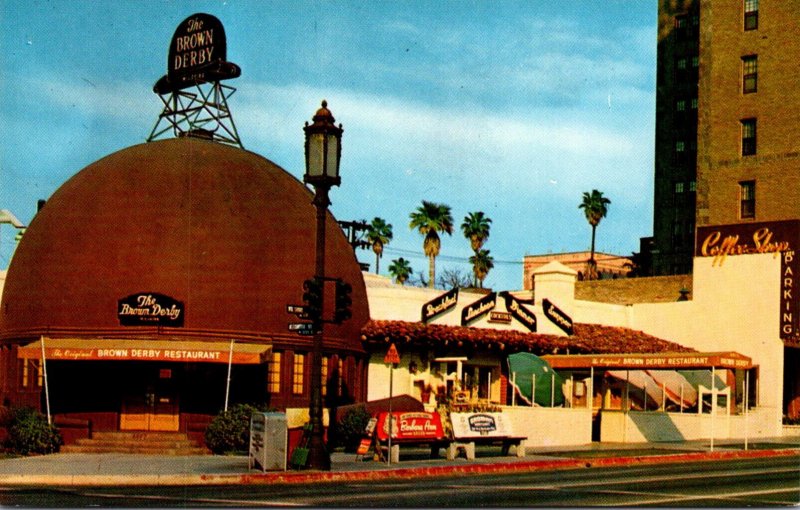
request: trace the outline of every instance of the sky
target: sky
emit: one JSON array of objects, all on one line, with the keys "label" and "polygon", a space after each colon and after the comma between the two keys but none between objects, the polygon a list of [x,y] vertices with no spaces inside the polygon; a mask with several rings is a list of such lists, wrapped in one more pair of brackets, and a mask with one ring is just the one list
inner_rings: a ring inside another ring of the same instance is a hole
[{"label": "sky", "polygon": [[[496,264],[483,284],[496,290],[521,290],[523,256],[589,250],[592,231],[579,207],[583,193],[598,188],[612,203],[597,230],[596,250],[626,256],[639,249],[639,237],[652,235],[657,3],[653,0],[522,0],[313,1],[225,0],[183,2],[162,0],[72,1],[0,0],[0,204],[27,225],[35,214],[37,199],[48,199],[68,178],[101,157],[147,140],[163,105],[151,87],[166,72],[168,47],[177,25],[192,14],[202,12],[218,17],[226,30],[228,60],[242,67],[241,77],[224,82],[238,89],[228,102],[244,148],[264,156],[301,180],[304,172],[303,127],[326,98],[337,123],[343,123],[341,186],[331,190],[332,212],[338,220],[368,220],[380,216],[393,226],[394,239],[387,245],[380,266],[383,275],[393,259],[406,257],[415,273],[428,274],[420,233],[409,229],[409,215],[425,200],[450,205],[455,226],[452,236],[443,235],[436,273],[446,269],[471,274],[471,247],[459,228],[468,212],[482,211],[493,221],[486,245]],[[14,249],[15,228],[3,224],[0,228],[0,269],[6,267]],[[374,253],[359,249],[358,260],[375,265]]]}]

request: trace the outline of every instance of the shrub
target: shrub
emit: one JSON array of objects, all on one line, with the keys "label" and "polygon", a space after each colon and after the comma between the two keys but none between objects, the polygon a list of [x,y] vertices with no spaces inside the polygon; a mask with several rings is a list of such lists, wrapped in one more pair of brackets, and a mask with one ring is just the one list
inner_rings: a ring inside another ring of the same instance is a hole
[{"label": "shrub", "polygon": [[361,440],[364,436],[365,429],[371,417],[369,413],[362,407],[357,407],[347,411],[336,425],[335,430],[335,443],[339,446],[343,446],[346,452],[355,452]]},{"label": "shrub", "polygon": [[57,452],[63,441],[61,434],[55,426],[48,423],[46,418],[37,410],[30,408],[17,408],[12,411],[12,416],[8,428],[7,447],[18,454],[27,455],[34,453],[44,454]]},{"label": "shrub", "polygon": [[205,432],[205,439],[207,447],[215,454],[246,453],[249,448],[249,438],[250,420],[253,413],[268,410],[249,404],[237,404],[220,413],[210,422]]}]

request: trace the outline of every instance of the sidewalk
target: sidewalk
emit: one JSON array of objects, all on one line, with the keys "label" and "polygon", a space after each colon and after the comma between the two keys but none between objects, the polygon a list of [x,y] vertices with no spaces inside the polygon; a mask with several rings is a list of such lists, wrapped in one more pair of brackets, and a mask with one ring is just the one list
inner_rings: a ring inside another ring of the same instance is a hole
[{"label": "sidewalk", "polygon": [[426,458],[426,450],[411,450],[407,453],[401,452],[401,462],[390,465],[370,460],[356,460],[355,454],[333,453],[331,472],[310,471],[262,472],[258,469],[248,469],[248,458],[244,456],[164,456],[125,454],[90,454],[70,453],[6,459],[0,460],[0,486],[187,485],[304,483],[357,481],[434,476],[580,468],[599,466],[660,463],[689,461],[800,455],[799,438],[777,438],[750,442],[750,449],[745,451],[741,442],[718,442],[711,453],[708,441],[671,443],[627,444],[595,444],[578,447],[546,448],[529,449],[526,457],[500,456],[498,448],[479,449],[476,458],[470,461],[460,457],[453,461]]}]

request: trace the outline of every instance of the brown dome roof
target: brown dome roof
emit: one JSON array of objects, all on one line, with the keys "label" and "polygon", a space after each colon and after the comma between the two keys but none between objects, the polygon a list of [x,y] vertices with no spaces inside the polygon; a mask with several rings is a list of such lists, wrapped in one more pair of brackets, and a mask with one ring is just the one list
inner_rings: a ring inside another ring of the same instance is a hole
[{"label": "brown dome roof", "polygon": [[[189,338],[269,339],[288,345],[310,345],[311,338],[287,332],[287,323],[298,320],[286,312],[286,304],[302,304],[302,282],[314,274],[315,210],[311,203],[312,193],[298,180],[273,163],[257,154],[211,142],[186,137],[133,146],[108,156],[86,167],[60,187],[30,224],[9,266],[0,313],[0,338],[8,341],[46,336],[101,337],[155,336]],[[365,285],[354,253],[331,214],[327,222],[326,276],[341,277],[352,285],[353,317],[342,325],[326,325],[326,347],[361,351],[360,330],[369,317]],[[164,294],[185,304],[183,328],[121,326],[117,314],[118,300],[142,292]],[[326,305],[333,301],[326,292]]]}]

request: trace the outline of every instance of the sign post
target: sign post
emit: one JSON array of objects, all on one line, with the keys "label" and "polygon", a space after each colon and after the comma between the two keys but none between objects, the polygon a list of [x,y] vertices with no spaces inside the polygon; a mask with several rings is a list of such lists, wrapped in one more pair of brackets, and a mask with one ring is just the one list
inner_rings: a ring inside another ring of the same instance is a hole
[{"label": "sign post", "polygon": [[389,419],[388,440],[388,447],[387,464],[391,466],[392,448],[392,415],[393,381],[393,375],[394,369],[400,362],[399,354],[394,343],[392,343],[384,359],[384,363],[390,364],[389,398],[389,402],[388,406],[389,410],[388,419]]}]

